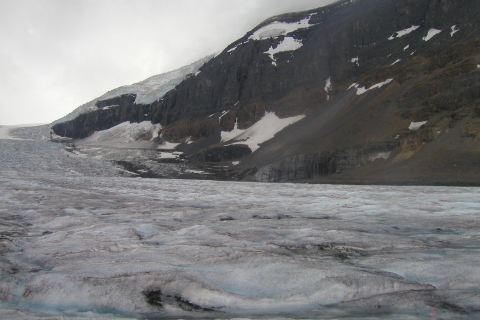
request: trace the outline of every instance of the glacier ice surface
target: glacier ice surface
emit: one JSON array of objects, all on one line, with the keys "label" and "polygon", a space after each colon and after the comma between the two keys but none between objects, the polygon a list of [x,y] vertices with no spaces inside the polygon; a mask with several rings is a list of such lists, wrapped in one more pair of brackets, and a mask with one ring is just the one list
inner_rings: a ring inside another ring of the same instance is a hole
[{"label": "glacier ice surface", "polygon": [[102,159],[71,157],[60,144],[21,140],[0,140],[0,319],[43,319],[190,318],[259,318],[372,319],[430,319],[432,313],[439,319],[473,319],[479,316],[480,264],[480,189],[451,187],[373,186],[242,183],[218,181],[126,178],[119,176],[119,170]]}]

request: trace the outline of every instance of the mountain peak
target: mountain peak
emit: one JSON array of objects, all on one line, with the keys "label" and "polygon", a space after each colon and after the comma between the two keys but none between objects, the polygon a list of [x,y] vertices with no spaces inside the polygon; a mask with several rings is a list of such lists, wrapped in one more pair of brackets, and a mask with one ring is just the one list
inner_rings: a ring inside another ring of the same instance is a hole
[{"label": "mountain peak", "polygon": [[[478,18],[480,4],[474,0],[460,3],[448,0],[359,0],[337,2],[328,6],[302,12],[288,13],[267,19],[216,55],[187,70],[168,87],[168,77],[151,78],[95,100],[96,109],[75,118],[59,121],[53,126],[56,133],[82,139],[95,131],[107,129],[126,121],[137,122],[147,121],[161,125],[160,140],[180,144],[178,148],[187,160],[204,161],[213,152],[225,161],[235,161],[239,179],[270,181],[310,180],[324,182],[409,183],[452,183],[456,181],[478,181],[467,172],[480,172],[480,167],[469,162],[480,149],[476,124],[479,120],[479,62],[480,26]],[[266,114],[275,116],[280,120],[303,117],[252,148],[244,148],[248,143],[233,153],[232,145],[222,138],[222,133],[250,130],[261,124]],[[424,123],[415,130],[408,129],[411,123]],[[436,168],[440,168],[451,174],[440,174]],[[160,85],[169,90],[156,89]]]}]

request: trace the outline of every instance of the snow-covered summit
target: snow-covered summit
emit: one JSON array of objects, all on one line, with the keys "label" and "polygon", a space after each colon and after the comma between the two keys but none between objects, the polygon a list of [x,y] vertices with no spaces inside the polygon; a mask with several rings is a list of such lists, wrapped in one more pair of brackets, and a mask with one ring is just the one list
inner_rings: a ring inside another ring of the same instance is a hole
[{"label": "snow-covered summit", "polygon": [[66,116],[55,121],[52,124],[65,122],[73,119],[82,114],[97,110],[98,108],[96,105],[97,101],[109,99],[123,95],[130,94],[136,95],[135,104],[147,104],[152,103],[162,98],[166,93],[174,88],[191,74],[195,74],[204,64],[214,57],[214,55],[210,55],[191,64],[169,72],[153,76],[139,82],[114,89],[93,100],[82,105]]}]

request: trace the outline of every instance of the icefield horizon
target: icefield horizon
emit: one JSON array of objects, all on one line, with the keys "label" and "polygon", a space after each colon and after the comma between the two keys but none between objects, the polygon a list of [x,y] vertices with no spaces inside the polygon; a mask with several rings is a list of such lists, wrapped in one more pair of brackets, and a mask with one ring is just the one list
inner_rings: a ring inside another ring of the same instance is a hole
[{"label": "icefield horizon", "polygon": [[62,144],[40,141],[0,139],[0,319],[480,319],[480,189],[475,187],[379,186],[250,183],[203,180],[147,179],[122,176],[122,170],[101,157],[78,157],[67,152]]}]

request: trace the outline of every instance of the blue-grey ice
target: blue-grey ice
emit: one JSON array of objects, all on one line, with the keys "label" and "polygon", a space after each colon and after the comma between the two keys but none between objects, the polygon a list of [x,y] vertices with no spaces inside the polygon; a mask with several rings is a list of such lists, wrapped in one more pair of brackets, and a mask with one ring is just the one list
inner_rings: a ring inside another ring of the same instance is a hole
[{"label": "blue-grey ice", "polygon": [[0,319],[85,319],[189,317],[209,318],[420,319],[472,319],[480,317],[480,218],[480,189],[455,187],[368,186],[250,183],[192,180],[146,179],[132,177],[100,157],[86,157],[67,151],[62,144],[23,140],[0,140]]}]

